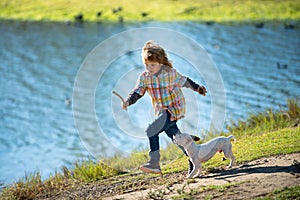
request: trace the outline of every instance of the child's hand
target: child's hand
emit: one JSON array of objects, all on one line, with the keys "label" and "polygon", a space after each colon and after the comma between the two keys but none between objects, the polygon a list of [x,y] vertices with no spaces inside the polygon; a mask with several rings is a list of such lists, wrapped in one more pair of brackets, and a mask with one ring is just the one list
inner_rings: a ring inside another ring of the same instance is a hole
[{"label": "child's hand", "polygon": [[205,96],[207,92],[206,88],[203,86],[199,86],[198,90],[199,91],[197,92],[203,96]]},{"label": "child's hand", "polygon": [[127,110],[127,108],[129,105],[130,104],[126,101],[122,102],[121,105],[122,109]]}]

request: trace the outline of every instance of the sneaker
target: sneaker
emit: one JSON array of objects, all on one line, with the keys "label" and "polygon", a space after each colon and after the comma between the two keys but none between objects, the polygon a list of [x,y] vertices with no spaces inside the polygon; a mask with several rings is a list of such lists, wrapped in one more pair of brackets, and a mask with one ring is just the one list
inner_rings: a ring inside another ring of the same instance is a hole
[{"label": "sneaker", "polygon": [[161,170],[159,164],[155,166],[155,165],[148,163],[144,165],[142,165],[140,166],[140,170],[147,173],[160,174],[161,174]]}]

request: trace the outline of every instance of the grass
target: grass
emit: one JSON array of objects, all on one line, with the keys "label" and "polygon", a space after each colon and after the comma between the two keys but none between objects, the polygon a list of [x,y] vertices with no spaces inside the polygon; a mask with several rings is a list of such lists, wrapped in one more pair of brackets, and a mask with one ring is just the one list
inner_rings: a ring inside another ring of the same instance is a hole
[{"label": "grass", "polygon": [[[202,186],[197,189],[193,189],[188,192],[185,192],[184,188],[180,189],[181,190],[176,192],[180,195],[174,196],[173,195],[172,200],[183,200],[181,199],[187,200],[191,200],[196,199],[193,197],[204,192],[208,191],[212,191],[212,190],[217,192],[220,193],[224,192],[227,189],[231,187],[235,187],[237,184],[241,184],[244,182],[239,183],[233,182],[222,185],[216,185]],[[216,196],[212,195],[205,195],[205,200],[213,199]]]},{"label": "grass", "polygon": [[268,194],[264,197],[256,199],[258,200],[285,200],[289,199],[298,200],[300,199],[300,186],[296,186],[294,187],[288,187],[280,189],[277,189],[273,191],[269,194]]},{"label": "grass", "polygon": [[27,175],[16,183],[10,187],[5,189],[0,195],[0,199],[33,199],[38,198],[42,194],[50,192],[51,193],[59,192],[65,188],[71,188],[75,186],[84,183],[91,182],[102,179],[122,174],[112,168],[100,163],[95,163],[91,161],[82,161],[74,164],[74,169],[70,170],[65,167],[62,167],[62,172],[58,173],[44,181],[43,181],[39,172]]},{"label": "grass", "polygon": [[290,127],[297,126],[300,122],[299,116],[300,112],[298,99],[293,100],[288,100],[287,105],[287,111],[282,110],[278,112],[274,112],[272,108],[267,108],[264,112],[254,113],[249,113],[249,118],[245,121],[238,121],[236,122],[232,121],[227,127],[230,133],[238,136],[245,135],[252,135],[252,134],[275,130],[286,127]]},{"label": "grass", "polygon": [[237,21],[245,21],[290,20],[300,20],[300,0],[208,0],[154,0],[150,1],[146,0],[91,0],[87,1],[77,0],[53,0],[49,1],[41,0],[2,0],[0,3],[0,18],[4,19],[25,20],[71,21],[73,21],[75,16],[82,15],[84,20],[89,21],[126,21],[146,21],[150,20],[171,21],[185,20],[208,21],[224,22]]},{"label": "grass", "polygon": [[[196,196],[203,193],[204,192],[215,191],[211,194],[206,194],[204,198],[206,200],[208,200],[213,199],[217,197],[222,196],[222,193],[228,189],[245,183],[247,182],[232,182],[222,185],[216,185],[202,186],[197,189],[191,190],[187,192],[185,192],[184,188],[180,189],[181,190],[176,192],[179,194],[174,196],[173,195],[172,200],[191,200],[196,199],[195,196]],[[299,200],[300,198],[300,186],[295,186],[293,187],[287,187],[273,190],[272,192],[264,196],[265,197],[256,198],[256,200],[289,200],[287,199]],[[164,191],[160,191],[158,192],[153,192],[149,195],[153,195],[150,197],[156,197],[156,199],[163,199]]]},{"label": "grass", "polygon": [[[126,176],[129,185],[123,184],[119,185],[120,189],[128,187],[134,184],[149,184],[147,180],[143,181],[145,178],[154,175],[141,175],[135,176],[136,167],[148,160],[146,151],[136,151],[129,157],[124,157],[118,156],[98,162],[90,161],[82,161],[75,163],[71,170],[63,166],[60,173],[57,172],[52,176],[46,180],[42,180],[38,172],[24,177],[14,184],[4,189],[0,195],[0,199],[27,199],[36,198],[48,194],[54,194],[72,188],[81,186],[87,184],[95,184],[100,180],[107,180],[106,184],[111,184],[109,177],[114,177],[118,180]],[[289,100],[287,106],[287,110],[282,110],[276,111],[269,109],[259,113],[249,115],[249,118],[245,121],[232,122],[228,127],[229,133],[235,135],[238,140],[233,145],[233,151],[237,159],[238,164],[251,161],[260,158],[274,155],[287,154],[296,152],[300,152],[300,106],[298,100]],[[170,144],[166,149],[162,150],[162,169],[164,174],[171,174],[187,170],[187,159],[174,144]],[[222,155],[217,153],[212,159],[203,164],[203,169],[207,171],[221,166],[228,165],[228,160],[224,162],[220,162]],[[294,191],[295,195],[299,193],[299,187],[294,188],[287,188],[270,194],[271,200],[274,195],[289,195],[290,190]],[[163,179],[157,180],[157,184],[168,184],[168,180]],[[151,195],[162,195],[154,193]]]}]

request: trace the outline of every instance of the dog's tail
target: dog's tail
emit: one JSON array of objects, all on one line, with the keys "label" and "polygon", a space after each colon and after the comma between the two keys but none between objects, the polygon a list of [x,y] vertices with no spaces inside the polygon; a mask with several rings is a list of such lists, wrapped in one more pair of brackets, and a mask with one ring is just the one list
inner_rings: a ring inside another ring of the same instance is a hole
[{"label": "dog's tail", "polygon": [[233,139],[235,143],[236,141],[236,140],[235,136],[231,135],[227,137],[229,140]]}]

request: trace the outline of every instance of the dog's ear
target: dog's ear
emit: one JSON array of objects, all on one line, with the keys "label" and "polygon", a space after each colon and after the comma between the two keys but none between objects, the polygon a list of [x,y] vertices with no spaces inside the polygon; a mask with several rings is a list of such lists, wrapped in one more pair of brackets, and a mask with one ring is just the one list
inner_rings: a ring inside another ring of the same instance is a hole
[{"label": "dog's ear", "polygon": [[195,142],[200,141],[200,138],[199,137],[194,135],[190,135]]}]

